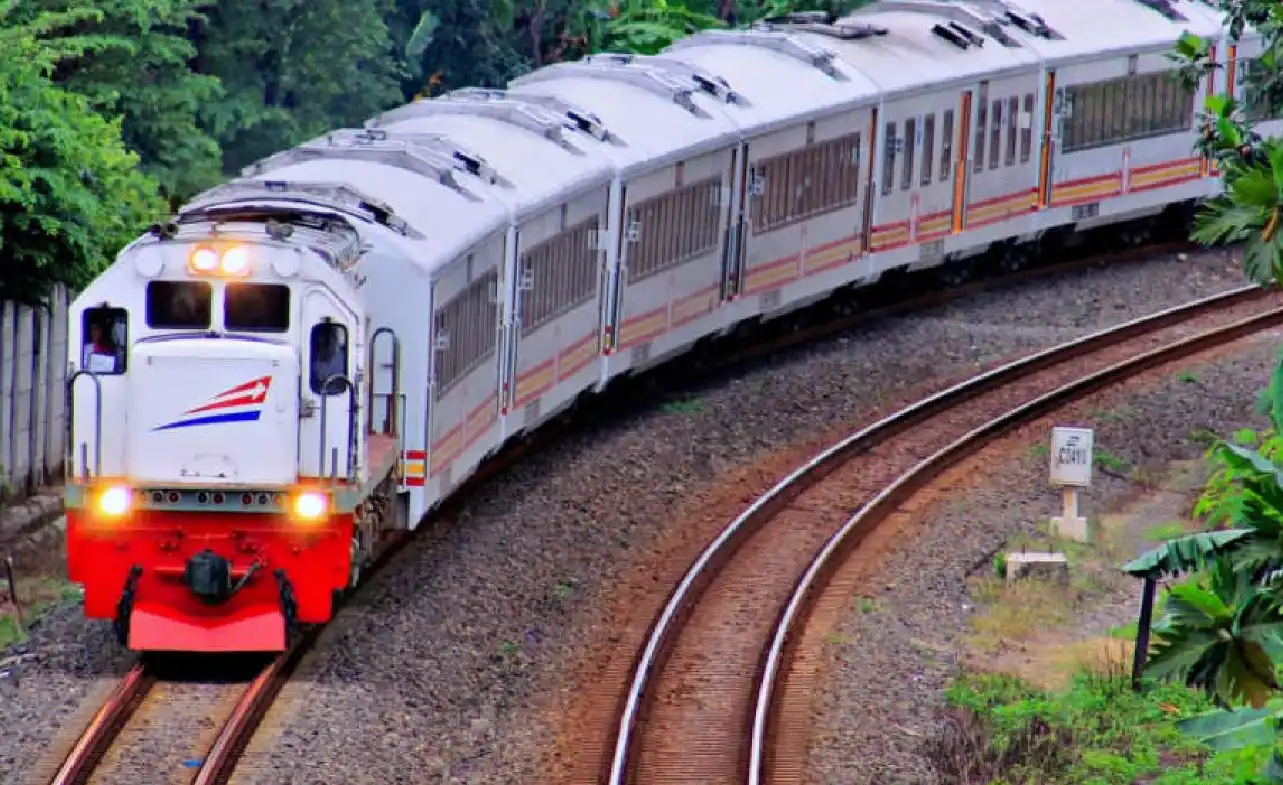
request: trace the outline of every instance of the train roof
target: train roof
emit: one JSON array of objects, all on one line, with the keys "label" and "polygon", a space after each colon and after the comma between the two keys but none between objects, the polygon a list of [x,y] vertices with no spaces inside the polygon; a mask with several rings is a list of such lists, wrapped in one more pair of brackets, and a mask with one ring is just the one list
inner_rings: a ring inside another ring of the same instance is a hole
[{"label": "train roof", "polygon": [[[1017,28],[1012,33],[1038,51],[1050,66],[1073,63],[1091,59],[1110,52],[1121,54],[1170,49],[1182,33],[1187,31],[1204,37],[1216,37],[1221,31],[1219,12],[1195,0],[1076,0],[1072,3],[1061,0],[1021,0],[1021,14],[1038,16],[1059,37],[1051,38],[1035,36]],[[1000,3],[989,0],[975,4],[983,8],[998,8]]]},{"label": "train roof", "polygon": [[[398,248],[409,263],[429,276],[480,241],[508,224],[510,209],[486,191],[495,184],[464,169],[451,170],[434,178],[432,170],[415,158],[388,155],[381,161],[367,152],[368,158],[338,156],[288,159],[278,165],[263,166],[278,156],[259,162],[261,170],[212,190],[207,197],[195,201],[213,205],[221,203],[272,204],[272,198],[251,192],[253,188],[281,192],[283,199],[278,204],[292,204],[305,210],[310,203],[317,211],[345,215],[364,237]],[[395,145],[387,144],[375,150],[390,151]],[[302,146],[277,155],[281,156],[306,148]],[[252,189],[248,195],[237,194],[237,190]],[[304,195],[294,202],[291,193]]]},{"label": "train roof", "polygon": [[603,140],[574,126],[564,110],[560,112],[546,104],[495,90],[465,89],[435,99],[418,101],[388,111],[367,122],[367,128],[380,129],[394,136],[436,136],[463,141],[492,167],[497,178],[494,194],[511,206],[518,221],[592,185],[607,185],[614,175],[615,165],[602,151]]},{"label": "train roof", "polygon": [[553,97],[593,112],[616,142],[601,149],[615,161],[621,177],[727,146],[739,138],[739,129],[726,113],[726,97],[716,95],[715,85],[708,85],[672,61],[642,56],[609,54],[592,56],[579,61],[552,64],[510,82],[509,95]]},{"label": "train roof", "polygon": [[1037,69],[1040,61],[1037,51],[1014,41],[1002,31],[995,35],[985,31],[973,10],[964,3],[947,3],[928,0],[889,0],[867,6],[827,27],[816,27],[802,34],[817,42],[826,40],[848,62],[888,93],[911,93],[952,83],[973,82],[980,78],[995,78],[1010,73]]},{"label": "train roof", "polygon": [[851,107],[877,104],[881,94],[879,88],[863,74],[841,59],[831,47],[816,44],[792,33],[767,30],[708,30],[676,41],[664,51],[663,57],[691,64],[723,78],[739,100],[732,102],[731,114],[749,135],[758,134]]}]

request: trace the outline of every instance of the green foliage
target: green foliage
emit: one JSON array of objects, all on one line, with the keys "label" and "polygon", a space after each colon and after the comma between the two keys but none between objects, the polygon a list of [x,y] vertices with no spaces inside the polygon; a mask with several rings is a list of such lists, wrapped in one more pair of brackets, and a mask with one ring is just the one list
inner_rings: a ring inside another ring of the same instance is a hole
[{"label": "green foliage", "polygon": [[52,12],[68,12],[76,17],[51,28],[45,42],[65,52],[53,74],[55,81],[88,98],[92,106],[107,118],[120,118],[125,145],[141,156],[143,170],[159,182],[162,191],[177,203],[221,178],[221,154],[216,141],[198,124],[198,113],[224,95],[217,77],[195,73],[189,68],[197,50],[186,37],[189,27],[203,20],[196,10],[202,0],[22,0],[11,21],[18,24],[29,23]]},{"label": "green foliage", "polygon": [[83,54],[68,39],[50,42],[49,32],[88,18],[85,13],[44,14],[25,24],[15,25],[0,6],[0,290],[0,298],[32,303],[41,301],[53,284],[83,285],[108,263],[113,253],[166,211],[154,181],[138,170],[138,158],[123,147],[119,120],[109,120],[94,112],[87,98],[57,87],[49,77],[66,58]]},{"label": "green foliage", "polygon": [[1143,693],[1132,692],[1126,678],[1083,673],[1076,677],[1068,689],[1056,694],[1035,689],[1014,678],[998,675],[965,675],[952,685],[946,697],[957,714],[949,732],[955,737],[940,745],[951,754],[935,756],[947,781],[987,782],[982,778],[954,779],[948,775],[964,768],[971,775],[989,776],[992,783],[1055,785],[1112,785],[1116,783],[1151,782],[1155,785],[1249,785],[1269,759],[1269,748],[1252,745],[1210,747],[1193,738],[1208,725],[1198,726],[1185,733],[1180,726],[1212,708],[1210,702],[1198,692],[1173,684],[1156,684]]},{"label": "green foliage", "polygon": [[[1283,216],[1283,141],[1262,138],[1255,132],[1238,103],[1226,95],[1209,96],[1202,116],[1203,136],[1198,145],[1199,151],[1213,158],[1223,172],[1225,194],[1209,201],[1196,217],[1192,239],[1208,245],[1230,242],[1244,242],[1244,270],[1250,279],[1262,283],[1278,281],[1283,274],[1283,238],[1278,229]],[[1256,27],[1266,38],[1267,48],[1259,67],[1249,72],[1247,88],[1253,102],[1269,107],[1283,106],[1283,87],[1278,66],[1281,51],[1279,34],[1283,27],[1283,6],[1270,0],[1218,0],[1234,41],[1238,41],[1247,23]],[[1186,33],[1170,57],[1181,65],[1186,82],[1197,80],[1219,67],[1210,60],[1210,43]]]},{"label": "green foliage", "polygon": [[391,0],[352,3],[345,0],[219,0],[203,9],[205,20],[193,25],[197,52],[194,62],[196,72],[218,77],[225,96],[201,109],[201,122],[222,145],[224,165],[231,171],[337,126],[353,126],[402,99],[399,84],[403,69],[393,55],[393,42],[383,15],[392,13]]}]

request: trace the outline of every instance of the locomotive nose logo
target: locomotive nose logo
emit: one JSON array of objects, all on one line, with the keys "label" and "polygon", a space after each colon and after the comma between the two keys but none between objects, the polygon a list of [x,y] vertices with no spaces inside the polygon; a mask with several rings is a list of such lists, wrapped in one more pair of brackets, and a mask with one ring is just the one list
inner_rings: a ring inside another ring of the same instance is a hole
[{"label": "locomotive nose logo", "polygon": [[188,410],[176,419],[168,423],[154,427],[152,431],[158,431],[234,422],[252,422],[260,419],[264,403],[272,381],[272,376],[264,376],[228,389],[210,398],[208,402]]}]

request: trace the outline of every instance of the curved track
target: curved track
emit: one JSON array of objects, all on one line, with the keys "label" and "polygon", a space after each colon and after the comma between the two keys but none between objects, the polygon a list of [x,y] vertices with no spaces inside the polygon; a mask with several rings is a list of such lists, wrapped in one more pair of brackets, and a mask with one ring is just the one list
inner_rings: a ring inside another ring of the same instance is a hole
[{"label": "curved track", "polygon": [[[270,705],[315,635],[310,632],[299,639],[290,649],[265,664],[251,664],[252,677],[245,679],[246,663],[237,663],[230,675],[224,665],[212,669],[216,675],[207,679],[167,678],[166,673],[178,669],[173,661],[158,665],[155,657],[140,661],[127,672],[76,741],[56,774],[48,782],[52,785],[137,785],[143,782],[183,782],[192,785],[215,785],[227,782],[240,755]],[[172,741],[176,731],[186,745],[186,767],[160,774],[176,763]]]},{"label": "curved track", "polygon": [[790,689],[790,676],[813,669],[817,653],[797,647],[810,607],[840,562],[864,537],[908,503],[917,488],[1010,429],[1105,386],[1161,364],[1238,340],[1256,331],[1283,324],[1283,294],[1254,287],[1244,287],[1120,325],[1018,360],[935,394],[832,445],[756,499],[705,548],[686,573],[647,632],[620,709],[605,780],[611,785],[638,785],[801,782],[811,706],[805,686]]}]

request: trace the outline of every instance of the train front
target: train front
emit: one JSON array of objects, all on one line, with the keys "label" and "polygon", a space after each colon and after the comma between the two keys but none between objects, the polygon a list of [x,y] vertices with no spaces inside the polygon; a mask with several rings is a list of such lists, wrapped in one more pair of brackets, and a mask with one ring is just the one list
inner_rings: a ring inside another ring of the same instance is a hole
[{"label": "train front", "polygon": [[86,616],[113,620],[122,643],[135,650],[216,652],[277,651],[286,647],[289,623],[327,621],[333,592],[346,586],[352,517],[337,514],[337,484],[325,478],[344,474],[353,417],[348,337],[360,324],[338,294],[344,281],[317,256],[295,246],[271,222],[158,229],[133,245],[73,303],[69,336],[73,348],[71,467],[67,492],[68,577],[83,585]]}]

